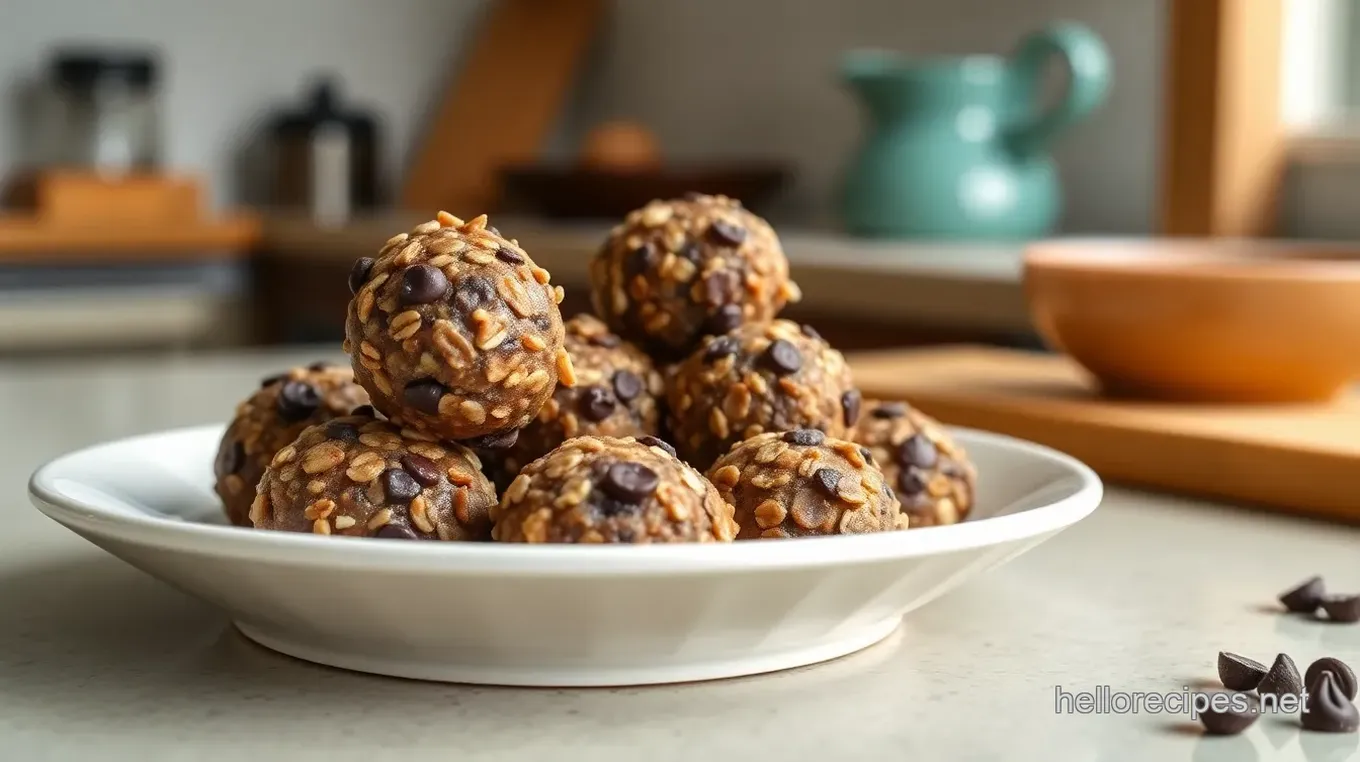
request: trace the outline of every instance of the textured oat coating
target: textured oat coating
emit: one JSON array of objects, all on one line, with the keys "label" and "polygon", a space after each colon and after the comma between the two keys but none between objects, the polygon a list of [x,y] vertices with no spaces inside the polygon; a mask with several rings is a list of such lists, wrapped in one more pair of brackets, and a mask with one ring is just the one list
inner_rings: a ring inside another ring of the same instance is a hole
[{"label": "textured oat coating", "polygon": [[739,202],[726,197],[693,194],[682,199],[655,201],[629,214],[623,223],[615,227],[590,265],[594,310],[615,332],[645,348],[653,357],[677,359],[689,353],[704,335],[725,333],[743,323],[772,320],[787,303],[797,301],[801,293],[789,277],[787,261],[775,233],[766,221],[742,208]]},{"label": "textured oat coating", "polygon": [[810,329],[784,319],[762,324],[749,324],[725,335],[705,338],[697,350],[668,378],[669,424],[675,446],[684,459],[704,470],[738,441],[768,431],[815,428],[835,437],[843,437],[858,415],[859,399],[843,357]]},{"label": "textured oat coating", "polygon": [[851,436],[856,442],[868,448],[882,470],[886,481],[894,488],[913,527],[951,524],[964,520],[973,507],[977,472],[965,452],[934,419],[903,402],[885,402],[873,400],[864,402],[864,412]]},{"label": "textured oat coating", "polygon": [[563,293],[515,242],[486,226],[485,215],[466,222],[441,212],[438,218],[390,239],[375,259],[364,258],[357,261],[349,279],[353,296],[347,311],[345,348],[352,358],[357,380],[367,389],[377,409],[399,424],[442,440],[473,440],[517,430],[533,419],[559,382],[571,386],[574,376],[563,346],[562,322],[558,306]]},{"label": "textured oat coating", "polygon": [[572,360],[577,380],[575,387],[558,386],[552,397],[519,435],[515,445],[503,454],[491,453],[482,458],[490,463],[498,487],[504,489],[526,464],[546,454],[567,440],[578,436],[637,437],[659,435],[661,401],[664,391],[661,376],[649,358],[637,347],[624,341],[593,316],[582,314],[565,323],[565,346]]},{"label": "textured oat coating", "polygon": [[277,451],[294,440],[305,428],[349,413],[355,408],[369,403],[367,392],[355,383],[352,371],[347,367],[315,363],[306,367],[298,367],[265,379],[257,391],[237,406],[234,417],[223,436],[214,462],[215,488],[222,501],[226,515],[233,525],[249,527],[248,512],[255,495],[255,489],[267,466]]},{"label": "textured oat coating", "polygon": [[831,438],[812,428],[794,431],[766,433],[741,442],[715,464],[708,474],[723,500],[733,504],[739,529],[738,539],[781,538],[817,535],[856,534],[909,528],[894,493],[884,482],[882,474],[862,446],[845,440]]},{"label": "textured oat coating", "polygon": [[493,486],[479,471],[480,464],[470,449],[454,444],[442,444],[405,438],[395,425],[367,416],[349,416],[308,428],[293,443],[278,451],[262,479],[249,516],[256,528],[354,536],[459,541],[486,541],[490,533],[489,511],[497,500]]},{"label": "textured oat coating", "polygon": [[731,541],[737,529],[730,506],[719,498],[713,486],[691,467],[678,460],[660,440],[579,436],[526,466],[502,496],[500,505],[493,511],[494,539],[505,542],[552,543],[617,543],[636,544]]}]

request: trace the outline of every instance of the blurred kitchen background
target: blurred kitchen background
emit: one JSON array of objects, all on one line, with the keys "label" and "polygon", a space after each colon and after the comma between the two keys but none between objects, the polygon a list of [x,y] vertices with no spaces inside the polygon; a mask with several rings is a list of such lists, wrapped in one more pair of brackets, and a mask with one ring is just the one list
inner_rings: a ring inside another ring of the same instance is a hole
[{"label": "blurred kitchen background", "polygon": [[[569,309],[584,308],[585,260],[620,211],[682,188],[734,193],[777,225],[806,298],[793,315],[815,321],[842,349],[964,340],[1033,345],[1020,282],[1021,251],[1035,237],[1073,235],[1143,236],[1176,231],[1167,155],[1194,142],[1169,110],[1195,101],[1179,83],[1207,65],[1178,57],[1170,42],[1190,0],[383,0],[5,0],[0,10],[0,166],[6,209],[0,217],[0,352],[11,354],[170,350],[281,343],[339,343],[349,263],[440,208],[468,217],[487,210],[569,289]],[[1270,212],[1248,232],[1205,223],[1204,234],[1246,232],[1292,237],[1353,238],[1360,234],[1360,143],[1351,138],[1344,117],[1360,94],[1351,59],[1360,19],[1351,0],[1289,0],[1279,29],[1281,55],[1262,56],[1279,80],[1279,123],[1290,128]],[[969,191],[954,181],[1024,108],[1058,104],[1079,89],[1070,124],[1030,146],[1056,163],[1055,183],[988,168]],[[987,82],[1001,59],[969,58],[914,70],[920,86],[897,101],[877,90],[889,66],[870,51],[883,48],[909,60],[968,55],[1009,56],[1035,31],[1054,28],[1075,64],[1035,55],[1038,87]],[[926,114],[958,127],[955,137],[918,135],[910,146],[866,144],[876,125]],[[893,172],[887,179],[853,169],[856,161]],[[1227,52],[1207,67],[1231,80]],[[974,217],[989,208],[998,214],[995,226]],[[1025,206],[1034,198],[1051,200],[1053,210]]]}]

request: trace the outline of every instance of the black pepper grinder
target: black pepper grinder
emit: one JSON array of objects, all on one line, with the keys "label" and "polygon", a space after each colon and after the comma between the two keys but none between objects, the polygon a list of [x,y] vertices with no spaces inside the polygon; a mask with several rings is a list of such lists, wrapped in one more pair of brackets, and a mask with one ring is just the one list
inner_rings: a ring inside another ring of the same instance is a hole
[{"label": "black pepper grinder", "polygon": [[332,79],[324,78],[314,85],[305,106],[299,110],[280,113],[274,120],[272,131],[276,150],[274,203],[284,209],[305,212],[321,225],[343,224],[356,212],[374,208],[378,202],[378,171],[377,120],[372,114],[356,109],[346,109],[339,101],[338,88]]}]

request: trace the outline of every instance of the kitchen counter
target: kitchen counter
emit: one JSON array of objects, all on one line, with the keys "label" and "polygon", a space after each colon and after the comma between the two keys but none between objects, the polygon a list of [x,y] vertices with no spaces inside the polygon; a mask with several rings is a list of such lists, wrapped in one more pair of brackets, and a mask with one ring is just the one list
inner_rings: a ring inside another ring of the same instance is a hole
[{"label": "kitchen counter", "polygon": [[1216,651],[1232,650],[1266,661],[1287,650],[1301,666],[1329,654],[1360,667],[1360,627],[1309,622],[1272,613],[1275,593],[1317,572],[1339,590],[1360,590],[1360,530],[1114,488],[1095,515],[1017,560],[909,615],[900,630],[881,645],[831,663],[772,675],[691,685],[609,690],[518,690],[422,683],[342,672],[281,657],[243,640],[219,613],[107,555],[29,508],[24,483],[34,466],[62,452],[100,440],[162,428],[225,420],[238,397],[279,366],[323,357],[322,353],[153,356],[0,365],[0,411],[9,428],[0,458],[7,512],[0,550],[0,758],[19,760],[406,760],[783,760],[931,760],[1241,762],[1259,759],[1318,762],[1360,758],[1360,735],[1301,734],[1289,718],[1265,717],[1240,738],[1204,738],[1180,715],[1059,714],[1056,691],[1177,691],[1213,676]]}]

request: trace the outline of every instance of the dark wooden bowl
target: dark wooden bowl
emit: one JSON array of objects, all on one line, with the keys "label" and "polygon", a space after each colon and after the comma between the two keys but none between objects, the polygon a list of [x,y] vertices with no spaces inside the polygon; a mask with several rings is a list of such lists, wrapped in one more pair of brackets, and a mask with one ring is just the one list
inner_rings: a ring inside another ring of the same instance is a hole
[{"label": "dark wooden bowl", "polygon": [[746,207],[759,214],[786,182],[790,174],[784,166],[772,163],[744,163],[709,167],[697,166],[631,171],[598,170],[574,166],[551,167],[547,166],[508,167],[501,171],[503,207],[509,211],[533,213],[556,219],[617,219],[655,199],[677,198],[688,192],[720,194],[739,199]]}]

